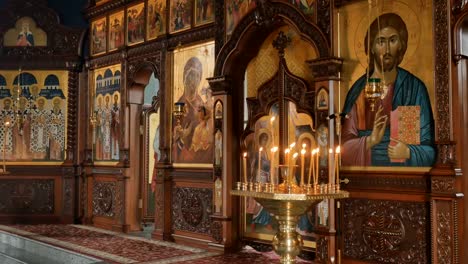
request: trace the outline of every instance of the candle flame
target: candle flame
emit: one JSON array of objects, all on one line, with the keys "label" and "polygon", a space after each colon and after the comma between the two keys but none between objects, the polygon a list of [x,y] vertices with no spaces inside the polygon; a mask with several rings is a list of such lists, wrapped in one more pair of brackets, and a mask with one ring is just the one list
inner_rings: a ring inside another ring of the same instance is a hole
[{"label": "candle flame", "polygon": [[305,143],[303,143],[302,146],[303,149],[306,148],[307,144]]},{"label": "candle flame", "polygon": [[285,154],[286,154],[290,153],[290,149],[288,148],[286,149],[285,150]]},{"label": "candle flame", "polygon": [[271,147],[271,152],[275,153],[278,149],[278,147],[276,146],[272,148]]},{"label": "candle flame", "polygon": [[320,149],[318,148],[316,148],[316,153],[319,154],[320,153]]},{"label": "candle flame", "polygon": [[301,150],[301,155],[304,155],[306,152],[306,150],[304,149]]},{"label": "candle flame", "polygon": [[247,152],[244,152],[243,155],[244,158],[248,157],[247,156]]},{"label": "candle flame", "polygon": [[263,147],[260,147],[259,150],[260,152],[263,151]]},{"label": "candle flame", "polygon": [[341,150],[339,145],[338,147],[337,145],[336,149],[336,153],[340,153],[340,149]]},{"label": "candle flame", "polygon": [[290,144],[290,147],[291,149],[295,147],[296,143],[294,142]]},{"label": "candle flame", "polygon": [[296,159],[299,154],[297,152],[293,154],[293,159]]},{"label": "candle flame", "polygon": [[311,155],[315,155],[317,153],[317,149],[313,149],[311,153],[313,154]]},{"label": "candle flame", "polygon": [[329,150],[330,155],[331,154],[333,153],[333,149],[331,147]]},{"label": "candle flame", "polygon": [[273,116],[270,118],[270,122],[273,123],[275,120],[275,116]]}]

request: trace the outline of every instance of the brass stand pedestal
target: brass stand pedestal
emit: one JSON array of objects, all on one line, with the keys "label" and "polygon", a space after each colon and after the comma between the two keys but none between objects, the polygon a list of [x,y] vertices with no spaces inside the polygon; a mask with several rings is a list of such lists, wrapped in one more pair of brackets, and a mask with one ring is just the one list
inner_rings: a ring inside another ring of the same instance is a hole
[{"label": "brass stand pedestal", "polygon": [[266,209],[269,213],[273,214],[278,221],[279,225],[279,229],[272,242],[274,250],[280,257],[280,262],[289,264],[296,263],[296,257],[301,251],[303,244],[302,237],[296,232],[297,220],[298,216],[302,215],[311,207],[326,199],[340,199],[349,197],[349,193],[341,190],[329,193],[278,193],[260,192],[244,190],[232,190],[230,194],[237,196],[248,197],[252,197]]}]

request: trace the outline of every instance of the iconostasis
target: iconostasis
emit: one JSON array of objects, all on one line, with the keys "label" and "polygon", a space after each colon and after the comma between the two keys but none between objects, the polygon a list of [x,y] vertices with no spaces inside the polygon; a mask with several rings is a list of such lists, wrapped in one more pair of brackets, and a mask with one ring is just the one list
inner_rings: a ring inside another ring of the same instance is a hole
[{"label": "iconostasis", "polygon": [[0,126],[0,140],[4,147],[3,155],[6,161],[26,163],[37,162],[62,162],[65,158],[66,126],[67,128],[68,71],[38,71],[0,71],[0,122],[4,125]]}]

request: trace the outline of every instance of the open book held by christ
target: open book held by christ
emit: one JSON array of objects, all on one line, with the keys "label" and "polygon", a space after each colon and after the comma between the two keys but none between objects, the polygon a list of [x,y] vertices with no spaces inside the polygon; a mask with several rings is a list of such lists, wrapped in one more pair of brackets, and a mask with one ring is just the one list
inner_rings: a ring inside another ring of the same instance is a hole
[{"label": "open book held by christ", "polygon": [[[408,145],[420,145],[420,106],[398,106],[395,110],[391,112],[390,121],[390,137],[398,140]],[[390,162],[405,162],[405,159],[391,159]],[[393,146],[398,143],[392,140],[389,145]]]}]

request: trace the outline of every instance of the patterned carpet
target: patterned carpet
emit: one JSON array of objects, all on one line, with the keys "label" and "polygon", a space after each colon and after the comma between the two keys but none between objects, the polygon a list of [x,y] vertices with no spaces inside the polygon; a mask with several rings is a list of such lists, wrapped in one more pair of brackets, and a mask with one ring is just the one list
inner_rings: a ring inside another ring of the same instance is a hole
[{"label": "patterned carpet", "polygon": [[[0,230],[25,237],[101,259],[109,263],[123,264],[130,263],[151,264],[178,263],[209,264],[216,263],[247,263],[251,264],[270,263],[279,263],[278,257],[274,252],[260,253],[250,248],[246,248],[239,253],[222,255],[218,253],[162,241],[148,239],[81,225],[18,225],[10,226],[0,225]],[[298,259],[298,263],[308,263],[308,262]]]}]

